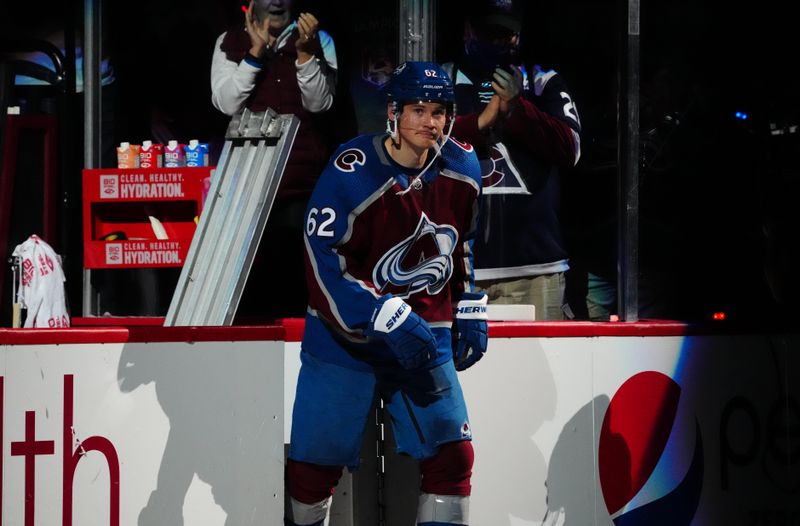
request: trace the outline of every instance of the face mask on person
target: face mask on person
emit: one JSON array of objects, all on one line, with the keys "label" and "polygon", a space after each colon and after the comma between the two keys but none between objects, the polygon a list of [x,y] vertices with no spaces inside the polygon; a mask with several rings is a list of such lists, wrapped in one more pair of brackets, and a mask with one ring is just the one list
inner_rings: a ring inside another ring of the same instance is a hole
[{"label": "face mask on person", "polygon": [[491,72],[497,67],[505,67],[518,62],[518,35],[507,31],[498,31],[488,32],[484,34],[474,34],[465,41],[465,53],[466,59],[463,69],[482,79],[491,77]]}]

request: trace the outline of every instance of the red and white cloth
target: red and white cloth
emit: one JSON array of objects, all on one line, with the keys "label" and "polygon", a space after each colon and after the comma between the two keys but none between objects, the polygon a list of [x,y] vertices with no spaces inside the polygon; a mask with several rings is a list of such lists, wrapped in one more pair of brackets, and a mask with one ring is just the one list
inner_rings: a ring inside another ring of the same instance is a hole
[{"label": "red and white cloth", "polygon": [[21,259],[21,266],[20,281],[17,294],[17,299],[22,306],[27,309],[27,316],[24,324],[24,328],[61,328],[70,326],[70,321],[66,306],[64,284],[66,280],[62,269],[60,256],[55,253],[51,246],[37,236],[33,234],[23,243],[15,247],[12,255]]}]

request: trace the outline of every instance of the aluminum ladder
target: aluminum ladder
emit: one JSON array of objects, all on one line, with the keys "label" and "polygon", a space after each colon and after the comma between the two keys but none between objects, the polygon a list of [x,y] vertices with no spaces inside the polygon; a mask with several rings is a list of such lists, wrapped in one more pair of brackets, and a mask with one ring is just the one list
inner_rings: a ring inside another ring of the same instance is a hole
[{"label": "aluminum ladder", "polygon": [[290,152],[299,126],[299,118],[290,114],[278,114],[271,109],[257,113],[246,110],[233,116],[226,133],[226,140],[194,235],[164,322],[164,326],[222,326],[231,325],[276,194]]}]

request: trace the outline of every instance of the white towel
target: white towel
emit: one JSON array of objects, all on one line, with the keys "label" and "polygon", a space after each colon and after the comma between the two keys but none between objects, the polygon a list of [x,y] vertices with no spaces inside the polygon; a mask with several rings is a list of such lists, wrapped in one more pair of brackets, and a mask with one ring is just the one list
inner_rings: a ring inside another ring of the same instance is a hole
[{"label": "white towel", "polygon": [[62,268],[60,258],[47,243],[34,234],[23,243],[17,246],[13,252],[13,256],[20,257],[22,269],[17,299],[22,306],[28,310],[24,325],[25,328],[61,328],[70,326],[70,322],[66,307],[64,286],[65,278]]}]

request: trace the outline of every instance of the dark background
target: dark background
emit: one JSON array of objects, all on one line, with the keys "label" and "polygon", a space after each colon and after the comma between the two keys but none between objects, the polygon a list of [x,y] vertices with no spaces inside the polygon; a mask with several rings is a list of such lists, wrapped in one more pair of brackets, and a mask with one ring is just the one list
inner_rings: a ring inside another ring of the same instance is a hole
[{"label": "dark background", "polygon": [[[724,311],[730,321],[792,319],[797,313],[797,261],[798,135],[787,128],[798,123],[798,79],[793,67],[797,44],[787,6],[774,0],[743,6],[709,0],[661,2],[641,0],[641,107],[640,246],[643,316],[707,321],[713,312]],[[587,271],[613,279],[616,270],[617,102],[618,59],[624,28],[619,1],[566,0],[555,2],[525,2],[522,46],[524,57],[563,74],[583,119],[582,160],[565,183],[563,206],[571,253],[570,290],[571,304],[579,317],[587,315],[582,301]],[[240,2],[219,0],[145,0],[138,2],[104,2],[104,50],[113,62],[116,78],[105,109],[113,123],[104,134],[108,146],[147,139],[209,142],[217,155],[228,119],[211,107],[209,71],[214,40],[226,28],[242,24]],[[330,118],[332,142],[341,142],[356,134],[382,130],[385,110],[374,80],[394,64],[397,54],[397,3],[295,1],[296,11],[312,11],[335,40],[340,69],[337,103]],[[44,0],[36,5],[7,1],[0,8],[0,29],[7,38],[44,37],[73,20],[80,29],[82,2]],[[66,104],[78,109],[73,133],[65,137],[62,146],[78,153],[61,175],[73,205],[64,207],[61,222],[78,228],[65,229],[60,249],[72,263],[67,273],[73,314],[80,303],[80,196],[74,191],[82,157],[79,96]],[[437,10],[437,59],[444,63],[460,53],[463,2],[440,0]],[[30,234],[18,220],[16,238],[9,239],[11,248]],[[748,113],[747,121],[734,118],[736,110]],[[787,131],[782,135],[771,135],[771,129]],[[114,163],[108,152],[103,163]]]}]

